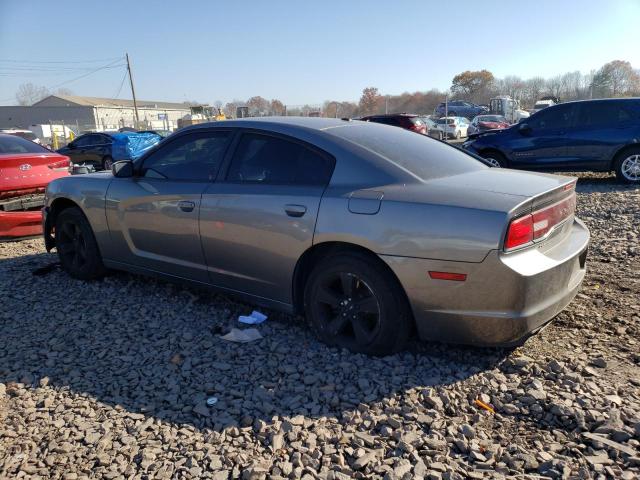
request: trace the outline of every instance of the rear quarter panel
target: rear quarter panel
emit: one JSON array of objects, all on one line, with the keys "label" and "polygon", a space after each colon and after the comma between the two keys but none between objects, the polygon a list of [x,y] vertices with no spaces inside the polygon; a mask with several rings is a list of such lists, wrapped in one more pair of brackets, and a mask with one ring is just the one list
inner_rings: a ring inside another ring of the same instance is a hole
[{"label": "rear quarter panel", "polygon": [[352,192],[336,188],[328,189],[321,202],[313,244],[334,241],[346,242],[361,246],[381,255],[387,255],[470,262],[481,262],[491,250],[499,248],[507,219],[507,213],[489,210],[492,195],[497,203],[501,194],[485,193],[486,203],[475,208],[444,204],[430,203],[424,199],[419,202],[406,201],[394,191],[398,187],[388,186],[371,189],[384,192],[379,209],[376,214],[359,214],[350,212],[348,206]]}]

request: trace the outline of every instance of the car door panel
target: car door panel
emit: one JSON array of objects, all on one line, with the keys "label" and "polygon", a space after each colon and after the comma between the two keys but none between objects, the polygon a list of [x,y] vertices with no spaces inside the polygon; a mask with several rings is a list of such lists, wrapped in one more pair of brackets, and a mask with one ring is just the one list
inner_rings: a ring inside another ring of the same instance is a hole
[{"label": "car door panel", "polygon": [[323,187],[276,185],[262,185],[218,183],[210,186],[203,195],[200,211],[200,232],[206,261],[209,267],[210,282],[215,285],[286,303],[291,303],[291,281],[298,258],[312,245],[315,223]]},{"label": "car door panel", "polygon": [[555,170],[565,168],[570,164],[567,149],[567,131],[573,125],[574,107],[568,104],[548,109],[533,116],[528,124],[532,129],[527,132],[517,132],[511,144],[511,151],[512,165],[517,168],[521,168],[545,170]]},{"label": "car door panel", "polygon": [[[163,179],[129,178],[115,178],[109,186],[106,205],[107,219],[115,251],[119,252],[117,260],[140,267],[161,271],[180,277],[207,283],[208,277],[199,236],[198,215],[202,193],[210,183],[167,181]],[[190,209],[183,209],[183,202],[189,202],[194,206]]]},{"label": "car door panel", "polygon": [[592,102],[580,104],[579,108],[577,125],[568,131],[568,154],[576,169],[597,170],[609,170],[611,160],[621,145],[627,144],[634,135],[634,128],[632,120],[632,113],[627,111],[621,102]]},{"label": "car door panel", "polygon": [[157,270],[186,279],[208,283],[209,277],[200,239],[199,222],[200,206],[203,192],[215,181],[231,136],[231,131],[217,129],[212,131],[187,132],[176,137],[142,159],[136,176],[132,178],[114,178],[107,192],[106,205],[107,218],[115,252],[120,261],[151,270]]},{"label": "car door panel", "polygon": [[322,152],[289,137],[256,131],[245,131],[240,137],[224,181],[212,184],[203,195],[200,213],[200,231],[211,284],[288,304],[292,302],[292,281],[296,263],[305,250],[312,246],[316,219],[322,194],[333,170],[334,160]]}]

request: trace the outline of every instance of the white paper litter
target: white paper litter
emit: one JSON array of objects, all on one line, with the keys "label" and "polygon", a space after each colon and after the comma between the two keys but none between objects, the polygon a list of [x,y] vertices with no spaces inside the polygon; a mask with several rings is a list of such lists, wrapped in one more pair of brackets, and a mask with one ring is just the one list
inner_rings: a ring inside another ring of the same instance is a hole
[{"label": "white paper litter", "polygon": [[258,330],[253,328],[241,330],[234,328],[228,333],[220,337],[225,340],[240,343],[245,343],[261,339],[262,337]]}]

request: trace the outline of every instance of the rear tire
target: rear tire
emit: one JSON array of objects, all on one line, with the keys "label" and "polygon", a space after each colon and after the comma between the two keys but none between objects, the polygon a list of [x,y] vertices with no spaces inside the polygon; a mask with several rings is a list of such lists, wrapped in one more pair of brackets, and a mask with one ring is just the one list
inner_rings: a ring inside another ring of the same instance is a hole
[{"label": "rear tire", "polygon": [[614,163],[615,173],[618,180],[625,183],[638,184],[640,183],[640,148],[634,148],[628,149],[617,156]]},{"label": "rear tire", "polygon": [[111,170],[111,167],[113,163],[113,158],[110,156],[105,156],[102,160],[101,166],[103,170]]},{"label": "rear tire", "polygon": [[488,152],[480,154],[484,158],[490,163],[492,167],[499,168],[507,168],[507,161],[505,156],[499,152],[493,151]]},{"label": "rear tire", "polygon": [[306,316],[314,332],[320,340],[330,345],[341,347],[355,352],[379,356],[392,354],[404,348],[410,334],[412,325],[412,316],[405,294],[395,277],[382,265],[369,256],[356,252],[351,253],[342,253],[322,259],[312,271],[305,285],[304,302]]},{"label": "rear tire", "polygon": [[64,210],[58,214],[55,226],[55,233],[56,247],[62,268],[72,277],[83,280],[90,280],[98,278],[104,275],[106,271],[91,227],[83,212],[78,207],[72,207]]}]

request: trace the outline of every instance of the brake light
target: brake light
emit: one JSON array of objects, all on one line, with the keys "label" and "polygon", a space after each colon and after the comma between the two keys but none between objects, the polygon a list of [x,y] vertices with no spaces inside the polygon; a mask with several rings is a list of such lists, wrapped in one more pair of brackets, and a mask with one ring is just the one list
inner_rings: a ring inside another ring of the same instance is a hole
[{"label": "brake light", "polygon": [[531,214],[514,220],[510,223],[505,242],[505,250],[510,250],[527,244],[533,242],[533,219]]},{"label": "brake light", "polygon": [[48,163],[48,168],[53,169],[67,169],[70,165],[70,161],[67,157],[66,159],[62,160],[49,164]]},{"label": "brake light", "polygon": [[505,250],[511,250],[539,240],[543,238],[557,225],[561,223],[574,214],[576,206],[576,197],[574,192],[570,197],[511,221],[507,233],[504,246]]}]

